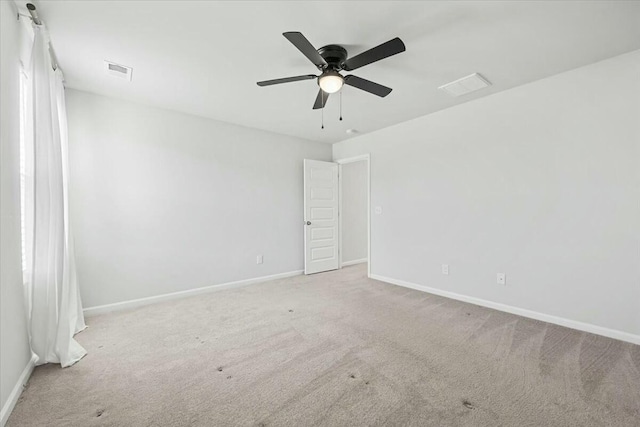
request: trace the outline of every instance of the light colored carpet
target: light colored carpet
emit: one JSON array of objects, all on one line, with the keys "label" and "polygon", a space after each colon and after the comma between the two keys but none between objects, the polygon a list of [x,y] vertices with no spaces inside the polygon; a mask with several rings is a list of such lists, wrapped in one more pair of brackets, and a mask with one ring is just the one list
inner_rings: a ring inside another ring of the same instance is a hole
[{"label": "light colored carpet", "polygon": [[334,272],[296,277],[90,318],[89,328],[77,337],[90,354],[67,370],[52,365],[37,367],[7,426],[224,426],[228,425],[293,426],[326,425],[504,426],[640,426],[640,347],[367,279],[363,264]]}]

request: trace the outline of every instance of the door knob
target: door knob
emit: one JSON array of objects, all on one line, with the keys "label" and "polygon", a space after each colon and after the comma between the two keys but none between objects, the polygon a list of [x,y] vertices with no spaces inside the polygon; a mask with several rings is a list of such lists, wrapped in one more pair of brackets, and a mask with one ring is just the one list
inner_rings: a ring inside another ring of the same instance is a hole
[{"label": "door knob", "polygon": [[312,222],[308,221],[307,220],[306,225],[311,225],[311,223]]}]

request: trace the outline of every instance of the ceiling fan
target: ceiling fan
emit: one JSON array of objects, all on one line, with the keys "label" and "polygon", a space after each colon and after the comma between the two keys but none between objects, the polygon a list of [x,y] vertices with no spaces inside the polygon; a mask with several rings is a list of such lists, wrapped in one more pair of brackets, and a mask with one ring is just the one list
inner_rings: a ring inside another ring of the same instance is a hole
[{"label": "ceiling fan", "polygon": [[312,109],[322,109],[326,104],[329,94],[338,92],[344,84],[357,88],[381,97],[387,96],[393,89],[353,75],[341,76],[340,71],[351,71],[405,51],[405,46],[401,39],[397,37],[351,58],[348,58],[346,49],[338,45],[328,45],[316,50],[301,32],[286,32],[282,34],[297,48],[322,72],[319,76],[311,74],[257,82],[258,86],[267,86],[304,80],[316,79],[320,89]]}]

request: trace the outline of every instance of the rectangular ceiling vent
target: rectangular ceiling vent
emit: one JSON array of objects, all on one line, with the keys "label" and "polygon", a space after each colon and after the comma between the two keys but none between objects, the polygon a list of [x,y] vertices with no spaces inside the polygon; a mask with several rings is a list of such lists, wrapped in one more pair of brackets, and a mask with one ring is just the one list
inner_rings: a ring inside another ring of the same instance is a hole
[{"label": "rectangular ceiling vent", "polygon": [[107,61],[104,61],[105,69],[108,74],[128,81],[132,81],[132,74],[133,68]]},{"label": "rectangular ceiling vent", "polygon": [[492,84],[478,73],[475,73],[444,85],[438,88],[452,96],[456,97],[470,93],[487,87]]}]

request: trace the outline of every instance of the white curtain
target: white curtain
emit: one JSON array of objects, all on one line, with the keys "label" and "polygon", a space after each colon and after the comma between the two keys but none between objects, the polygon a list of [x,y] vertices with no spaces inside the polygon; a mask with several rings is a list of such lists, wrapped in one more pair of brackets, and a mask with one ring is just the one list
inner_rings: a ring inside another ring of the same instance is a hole
[{"label": "white curtain", "polygon": [[25,227],[25,279],[31,349],[38,359],[36,364],[59,363],[64,367],[70,366],[82,358],[87,352],[72,337],[85,327],[76,274],[73,243],[69,220],[68,187],[68,148],[65,97],[61,70],[53,70],[49,51],[50,45],[48,34],[44,27],[34,25],[34,40],[30,63],[26,70],[25,117],[25,175],[30,178],[25,181],[24,223]]}]

